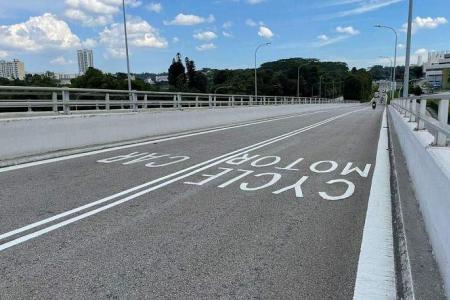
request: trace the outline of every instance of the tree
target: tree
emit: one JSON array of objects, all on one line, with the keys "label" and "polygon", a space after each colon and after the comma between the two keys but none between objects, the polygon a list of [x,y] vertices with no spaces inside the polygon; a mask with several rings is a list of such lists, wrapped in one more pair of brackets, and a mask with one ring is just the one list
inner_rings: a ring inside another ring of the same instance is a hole
[{"label": "tree", "polygon": [[183,87],[186,82],[185,69],[185,67],[182,62],[181,54],[177,53],[176,57],[174,58],[170,67],[169,68],[168,73],[169,84],[175,88],[179,88]]}]

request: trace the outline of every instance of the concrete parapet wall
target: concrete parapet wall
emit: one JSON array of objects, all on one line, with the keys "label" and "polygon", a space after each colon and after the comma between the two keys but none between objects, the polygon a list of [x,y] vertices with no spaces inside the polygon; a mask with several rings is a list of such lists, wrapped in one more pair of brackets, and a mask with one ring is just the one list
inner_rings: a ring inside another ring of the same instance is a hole
[{"label": "concrete parapet wall", "polygon": [[130,113],[118,113],[102,114],[36,117],[0,119],[0,161],[8,160],[27,156],[38,155],[56,151],[74,149],[138,139],[167,134],[171,134],[184,131],[204,129],[209,127],[229,125],[233,123],[251,121],[265,118],[325,109],[334,109],[339,107],[348,106],[348,104],[328,104],[324,105],[292,105],[249,107],[243,107],[216,109],[200,109]]},{"label": "concrete parapet wall", "polygon": [[394,108],[390,107],[390,123],[394,128],[397,133],[403,153],[407,162],[408,168],[425,223],[426,227],[433,249],[434,254],[440,269],[445,284],[447,296],[450,300],[450,148],[446,147],[432,147],[430,146],[434,139],[432,135],[428,132],[423,130],[418,132],[414,130],[416,123],[411,123],[397,112]]}]

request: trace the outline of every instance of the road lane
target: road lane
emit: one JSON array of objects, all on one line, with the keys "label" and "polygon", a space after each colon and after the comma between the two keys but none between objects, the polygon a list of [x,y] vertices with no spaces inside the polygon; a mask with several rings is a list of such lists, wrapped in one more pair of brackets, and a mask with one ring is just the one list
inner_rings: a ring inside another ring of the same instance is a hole
[{"label": "road lane", "polygon": [[[1,295],[7,297],[21,297],[33,295],[38,298],[71,296],[75,298],[130,297],[197,299],[202,298],[350,298],[353,290],[366,207],[381,120],[381,111],[364,110],[251,152],[255,158],[240,164],[236,161],[227,161],[140,197],[135,201],[129,202],[0,253],[0,271],[5,274],[0,281]],[[254,134],[274,136],[282,130],[301,128],[301,118],[280,122],[245,133],[229,131],[227,139],[220,135],[207,149],[195,148],[207,158],[211,158],[210,150],[217,156],[225,145],[249,142]],[[342,201],[326,201],[319,192],[334,196],[343,195],[347,187],[344,183],[326,184],[331,180],[350,180],[355,186],[354,194]],[[303,197],[298,197],[294,188],[275,194],[305,176],[309,178],[301,185]],[[343,172],[349,163],[361,169],[362,176],[357,172]],[[213,175],[224,172],[221,176],[201,185],[193,184],[212,178],[204,175]],[[255,189],[279,177],[273,174],[281,176],[272,186]],[[253,172],[233,182],[229,181],[246,171]],[[184,141],[178,148],[188,150],[190,142]],[[205,142],[195,138],[193,145]],[[368,164],[370,168],[367,174],[362,171]],[[130,166],[117,165],[123,170]],[[131,165],[135,170],[143,166]]]},{"label": "road lane", "polygon": [[[191,166],[203,161],[229,152],[320,121],[340,113],[348,111],[353,108],[344,107],[340,110],[307,112],[294,118],[284,119],[276,121],[276,126],[269,122],[246,127],[241,127],[183,139],[171,140],[158,143],[153,143],[69,160],[34,166],[29,168],[0,173],[0,181],[2,185],[0,192],[0,226],[3,230],[0,234],[74,208],[162,177],[166,175]],[[129,164],[133,159],[129,159],[110,163],[98,163],[113,157],[134,154],[136,159],[146,154],[171,155],[146,161]],[[171,163],[178,160],[170,157],[180,157],[179,163],[161,167],[145,167],[149,163],[160,164]],[[190,159],[180,161],[183,156]],[[13,206],[10,199],[14,199]]]}]

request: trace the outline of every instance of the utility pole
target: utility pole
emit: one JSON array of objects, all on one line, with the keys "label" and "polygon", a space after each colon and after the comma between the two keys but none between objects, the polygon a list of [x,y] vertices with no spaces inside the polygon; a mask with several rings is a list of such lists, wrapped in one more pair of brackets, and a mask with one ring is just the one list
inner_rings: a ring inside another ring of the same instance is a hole
[{"label": "utility pole", "polygon": [[394,94],[396,90],[396,75],[397,59],[398,39],[398,34],[396,30],[392,27],[383,25],[375,25],[375,27],[380,28],[385,28],[391,30],[395,35],[394,55],[394,59],[392,76],[393,88],[391,96],[392,100],[394,98]]},{"label": "utility pole", "polygon": [[128,88],[130,101],[132,101],[132,93],[131,80],[130,69],[129,54],[128,43],[127,30],[126,17],[126,13],[125,0],[122,0],[123,8],[123,12],[124,28],[125,38],[126,56],[127,64],[128,84]]},{"label": "utility pole", "polygon": [[410,61],[411,49],[412,29],[413,7],[413,0],[409,0],[409,9],[408,18],[407,39],[406,54],[405,69],[404,80],[403,97],[406,98],[409,96],[409,81]]}]

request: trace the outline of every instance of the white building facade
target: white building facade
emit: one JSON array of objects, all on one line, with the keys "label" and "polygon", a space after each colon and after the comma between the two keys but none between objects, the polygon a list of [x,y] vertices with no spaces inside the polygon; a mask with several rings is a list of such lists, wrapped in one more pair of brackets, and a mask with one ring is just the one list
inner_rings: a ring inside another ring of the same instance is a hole
[{"label": "white building facade", "polygon": [[428,56],[428,62],[423,66],[425,74],[426,74],[426,78],[429,84],[435,88],[443,88],[446,84],[444,76],[450,68],[450,51],[443,51],[441,52],[430,52]]},{"label": "white building facade", "polygon": [[0,60],[0,77],[11,79],[15,79],[24,80],[25,78],[25,70],[24,63],[16,59],[12,60],[14,61],[8,61]]},{"label": "white building facade", "polygon": [[87,70],[91,67],[94,67],[94,64],[93,51],[88,49],[77,50],[77,52],[79,71],[80,74],[85,74]]}]

